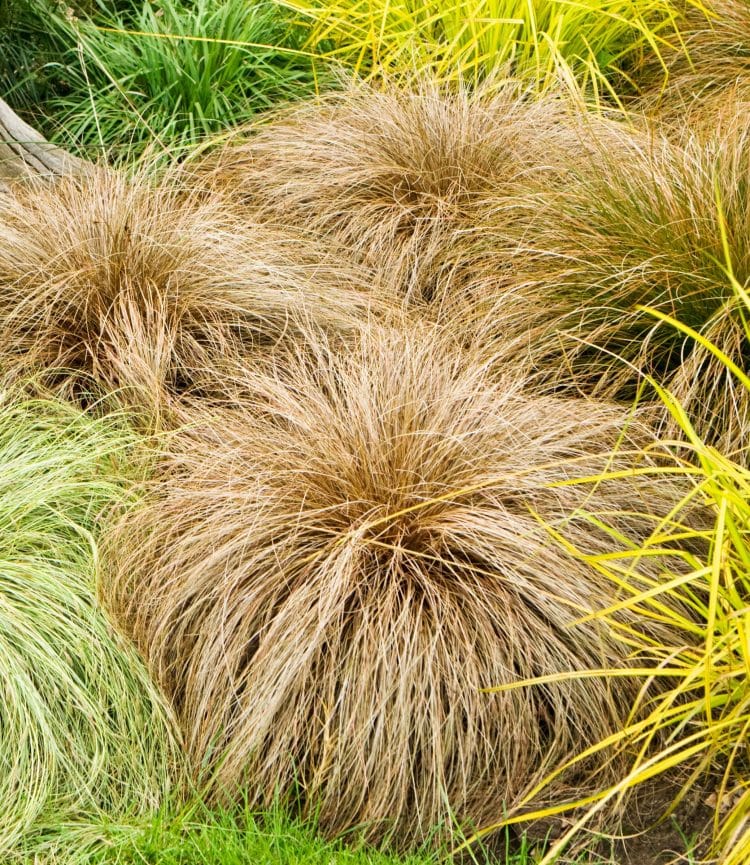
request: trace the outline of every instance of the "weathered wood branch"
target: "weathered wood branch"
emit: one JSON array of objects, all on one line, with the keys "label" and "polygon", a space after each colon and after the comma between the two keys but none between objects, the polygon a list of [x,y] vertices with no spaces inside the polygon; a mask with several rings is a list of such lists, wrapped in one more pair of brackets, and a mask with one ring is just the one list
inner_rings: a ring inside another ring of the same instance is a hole
[{"label": "weathered wood branch", "polygon": [[39,133],[21,119],[4,101],[0,98],[0,185],[12,179],[33,176],[48,176],[52,177],[80,173],[86,170],[88,163],[76,158],[63,149],[50,143]]}]

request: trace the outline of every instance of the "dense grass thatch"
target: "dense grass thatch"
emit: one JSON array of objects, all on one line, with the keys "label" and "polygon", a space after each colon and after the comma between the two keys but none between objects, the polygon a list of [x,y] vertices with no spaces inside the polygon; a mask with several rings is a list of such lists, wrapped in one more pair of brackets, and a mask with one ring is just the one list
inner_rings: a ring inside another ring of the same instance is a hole
[{"label": "dense grass thatch", "polygon": [[[735,449],[746,443],[750,401],[719,360],[688,334],[658,318],[670,315],[711,341],[740,365],[748,352],[740,294],[750,281],[750,240],[747,186],[750,125],[740,116],[706,141],[703,135],[686,132],[677,144],[656,133],[647,138],[622,128],[622,147],[616,152],[603,145],[591,158],[571,164],[564,189],[532,190],[517,206],[527,212],[526,224],[519,218],[518,242],[513,259],[514,278],[528,304],[530,328],[536,328],[529,353],[545,385],[576,387],[597,396],[634,399],[642,371],[670,385],[707,441]],[[502,311],[507,298],[502,292],[483,298],[487,340],[494,329],[495,310]]]},{"label": "dense grass thatch", "polygon": [[116,636],[96,603],[97,517],[100,511],[124,499],[123,469],[133,443],[114,423],[89,420],[74,409],[52,402],[16,402],[5,392],[0,407],[0,680],[3,689],[0,704],[0,856],[3,862],[33,862],[35,853],[50,845],[66,822],[84,817],[115,819],[157,807],[174,787],[180,760],[171,716],[136,653]]},{"label": "dense grass thatch", "polygon": [[708,0],[705,4],[687,4],[678,25],[682,38],[678,49],[665,54],[667,79],[655,68],[653,86],[644,93],[641,105],[668,126],[679,127],[685,123],[710,130],[734,104],[744,104],[745,111],[750,100],[750,5],[744,0]]},{"label": "dense grass thatch", "polygon": [[[629,449],[649,438],[621,409],[606,404],[523,396],[521,375],[494,382],[484,367],[413,325],[410,333],[370,328],[342,354],[312,334],[294,364],[286,363],[276,374],[245,371],[226,377],[226,392],[252,394],[243,404],[174,438],[146,506],[128,516],[109,540],[104,600],[124,630],[132,636],[177,710],[195,766],[217,795],[245,791],[253,803],[268,805],[276,795],[308,807],[328,834],[362,825],[368,838],[406,847],[423,841],[437,825],[450,832],[451,821],[494,819],[559,760],[614,730],[630,712],[639,684],[591,678],[505,694],[481,694],[479,689],[533,675],[627,664],[628,649],[613,630],[575,620],[613,601],[612,587],[590,567],[580,567],[553,543],[538,516],[591,552],[616,551],[617,537],[600,532],[589,515],[607,519],[632,538],[651,530],[652,524],[630,512],[668,512],[675,489],[629,473]],[[567,480],[600,472],[607,465],[626,470],[616,484],[568,485]]]},{"label": "dense grass thatch", "polygon": [[[342,243],[356,260],[379,271],[394,294],[423,309],[431,317],[451,321],[465,296],[495,291],[513,281],[508,259],[515,243],[504,236],[520,217],[514,202],[533,185],[560,188],[563,166],[591,152],[591,128],[617,145],[609,123],[597,118],[576,117],[574,104],[562,98],[533,99],[512,81],[499,89],[452,89],[424,80],[415,89],[405,89],[393,83],[382,86],[352,84],[343,92],[268,115],[258,127],[208,159],[209,180],[218,188],[271,223],[304,228],[311,233]],[[493,240],[490,254],[483,243],[489,231]]]},{"label": "dense grass thatch", "polygon": [[144,174],[132,178],[99,169],[83,178],[17,188],[4,198],[0,214],[0,361],[15,373],[33,373],[68,396],[113,394],[139,410],[158,415],[173,396],[211,371],[219,358],[273,344],[294,329],[294,321],[307,318],[333,330],[353,327],[370,302],[365,289],[371,288],[362,274],[301,237],[230,218],[222,201],[183,190],[172,174],[155,183]]}]

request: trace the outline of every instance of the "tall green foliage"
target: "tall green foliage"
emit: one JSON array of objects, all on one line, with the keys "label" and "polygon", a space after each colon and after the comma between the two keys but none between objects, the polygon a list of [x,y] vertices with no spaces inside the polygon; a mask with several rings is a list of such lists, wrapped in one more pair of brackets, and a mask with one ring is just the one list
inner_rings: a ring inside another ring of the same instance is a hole
[{"label": "tall green foliage", "polygon": [[20,8],[12,15],[4,40],[9,46],[26,40],[27,47],[15,47],[16,59],[7,56],[0,82],[20,106],[43,116],[40,123],[55,138],[94,157],[100,148],[116,157],[138,155],[149,143],[172,154],[244,121],[275,103],[309,94],[316,88],[316,71],[308,54],[302,50],[302,32],[272,0],[158,0],[120,0],[119,4],[97,0],[68,9],[49,0],[23,0]]}]

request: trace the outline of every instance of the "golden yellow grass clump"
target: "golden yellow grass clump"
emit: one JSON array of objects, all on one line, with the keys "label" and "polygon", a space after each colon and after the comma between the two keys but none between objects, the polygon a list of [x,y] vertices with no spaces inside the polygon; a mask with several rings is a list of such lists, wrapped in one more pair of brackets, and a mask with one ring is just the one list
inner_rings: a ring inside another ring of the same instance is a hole
[{"label": "golden yellow grass clump", "polygon": [[[396,294],[416,304],[430,302],[432,316],[453,317],[453,304],[483,277],[497,287],[513,280],[508,268],[504,228],[517,220],[515,199],[527,191],[531,181],[559,187],[561,164],[584,157],[592,145],[588,138],[592,124],[608,137],[609,123],[593,117],[587,120],[562,98],[532,99],[512,82],[502,87],[452,88],[425,81],[409,90],[393,84],[374,85],[352,84],[346,90],[269,115],[254,129],[208,159],[203,167],[209,182],[269,221],[299,227],[345,245],[356,260],[380,271]],[[493,255],[475,250],[476,242],[490,230],[494,236]]]},{"label": "golden yellow grass clump", "polygon": [[0,360],[7,369],[25,375],[35,372],[65,395],[99,396],[116,391],[131,405],[154,411],[228,355],[275,343],[300,320],[308,319],[333,330],[352,328],[369,305],[370,281],[351,266],[290,231],[280,233],[244,218],[241,224],[232,218],[222,201],[183,189],[174,172],[157,182],[142,174],[132,178],[98,169],[83,178],[66,178],[53,185],[17,186],[4,197],[0,215]]},{"label": "golden yellow grass clump", "polygon": [[[596,528],[599,519],[631,538],[644,538],[654,527],[638,513],[665,514],[677,498],[669,480],[629,474],[633,449],[649,440],[638,423],[610,404],[523,395],[523,378],[509,373],[502,382],[433,332],[413,327],[400,329],[365,328],[347,352],[334,351],[322,336],[310,333],[296,360],[273,371],[236,370],[226,378],[227,400],[237,393],[255,395],[204,424],[199,419],[172,439],[144,506],[125,518],[109,539],[103,600],[121,626],[135,641],[176,708],[196,770],[216,795],[247,793],[252,804],[267,805],[278,795],[316,813],[327,834],[362,825],[368,838],[406,848],[427,838],[437,824],[493,821],[560,760],[616,730],[631,710],[640,682],[593,677],[498,694],[479,690],[535,675],[628,665],[628,649],[615,628],[577,619],[614,602],[612,584],[567,555],[539,520],[592,553],[618,550],[617,538]],[[569,484],[609,467],[624,472],[615,482]],[[586,786],[586,773],[565,780]]]}]

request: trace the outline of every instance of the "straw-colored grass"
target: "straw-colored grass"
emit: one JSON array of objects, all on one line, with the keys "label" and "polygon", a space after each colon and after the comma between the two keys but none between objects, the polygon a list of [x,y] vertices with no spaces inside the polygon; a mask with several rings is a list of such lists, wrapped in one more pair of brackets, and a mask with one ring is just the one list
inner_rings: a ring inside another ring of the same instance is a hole
[{"label": "straw-colored grass", "polygon": [[[529,219],[519,232],[513,270],[521,292],[528,299],[529,327],[545,322],[530,351],[545,384],[573,386],[598,396],[633,399],[643,371],[670,385],[707,441],[735,450],[747,442],[750,399],[716,358],[693,339],[639,308],[645,304],[662,314],[674,315],[737,362],[747,356],[748,344],[731,278],[746,286],[750,277],[750,212],[747,191],[750,127],[745,118],[737,117],[708,140],[687,131],[679,144],[654,133],[649,139],[622,128],[623,145],[613,154],[608,145],[571,167],[564,190],[536,190],[517,206],[526,210]],[[502,311],[506,297],[485,298],[488,334],[494,326],[493,306]]]},{"label": "straw-colored grass", "polygon": [[[610,605],[617,595],[592,567],[580,566],[553,543],[538,516],[593,554],[617,553],[619,536],[596,528],[604,519],[629,536],[649,534],[653,522],[630,513],[667,511],[677,495],[669,481],[650,482],[647,456],[633,475],[628,451],[648,441],[648,433],[621,409],[606,404],[524,396],[522,376],[508,375],[501,383],[435,333],[411,326],[407,331],[370,328],[344,354],[312,332],[294,364],[287,362],[274,374],[247,369],[226,377],[226,393],[245,393],[243,403],[208,420],[198,414],[190,428],[172,440],[144,508],[130,514],[109,540],[103,599],[127,634],[132,636],[176,708],[196,771],[215,796],[246,794],[252,805],[266,806],[277,796],[316,815],[326,834],[362,826],[366,837],[405,848],[420,843],[438,826],[444,837],[457,823],[493,819],[563,758],[615,731],[627,716],[639,685],[595,679],[488,697],[478,689],[532,675],[628,664],[629,650],[614,628],[574,624],[580,616]],[[587,490],[566,484],[573,477],[601,472],[608,466],[623,472],[618,481]],[[565,781],[586,786],[586,773],[603,766],[604,758]]]},{"label": "straw-colored grass", "polygon": [[655,68],[653,85],[644,93],[643,106],[657,118],[671,126],[680,126],[685,123],[710,130],[733,104],[750,101],[750,5],[744,0],[708,0],[698,8],[688,4],[678,25],[682,36],[679,50],[664,53],[667,75],[665,82],[662,68]]},{"label": "straw-colored grass", "polygon": [[432,317],[452,323],[456,306],[468,295],[484,296],[514,283],[508,259],[518,240],[505,237],[509,228],[525,215],[515,204],[534,185],[560,189],[564,168],[592,151],[591,129],[617,146],[612,124],[598,118],[577,117],[574,104],[559,97],[534,100],[512,81],[498,91],[446,88],[424,79],[411,90],[392,83],[382,87],[353,83],[345,91],[269,115],[254,129],[208,159],[208,181],[268,222],[293,227],[303,226],[309,233],[344,244],[356,261],[380,272],[390,291]]},{"label": "straw-colored grass", "polygon": [[98,512],[124,500],[127,488],[125,468],[134,443],[114,422],[94,421],[58,403],[16,401],[4,390],[0,404],[0,683],[0,859],[5,863],[37,861],[33,857],[54,846],[67,821],[82,819],[115,819],[155,809],[176,785],[180,760],[171,716],[136,653],[117,637],[95,602]]},{"label": "straw-colored grass", "polygon": [[184,190],[172,172],[157,183],[143,172],[132,178],[98,169],[86,177],[66,179],[54,185],[19,186],[3,199],[0,215],[0,362],[19,375],[32,373],[67,396],[90,398],[117,392],[121,401],[154,417],[190,384],[211,372],[217,359],[271,345],[294,331],[294,320],[306,317],[332,331],[353,327],[369,303],[366,277],[293,232],[279,233],[245,218],[241,223],[228,216],[224,202]]}]

